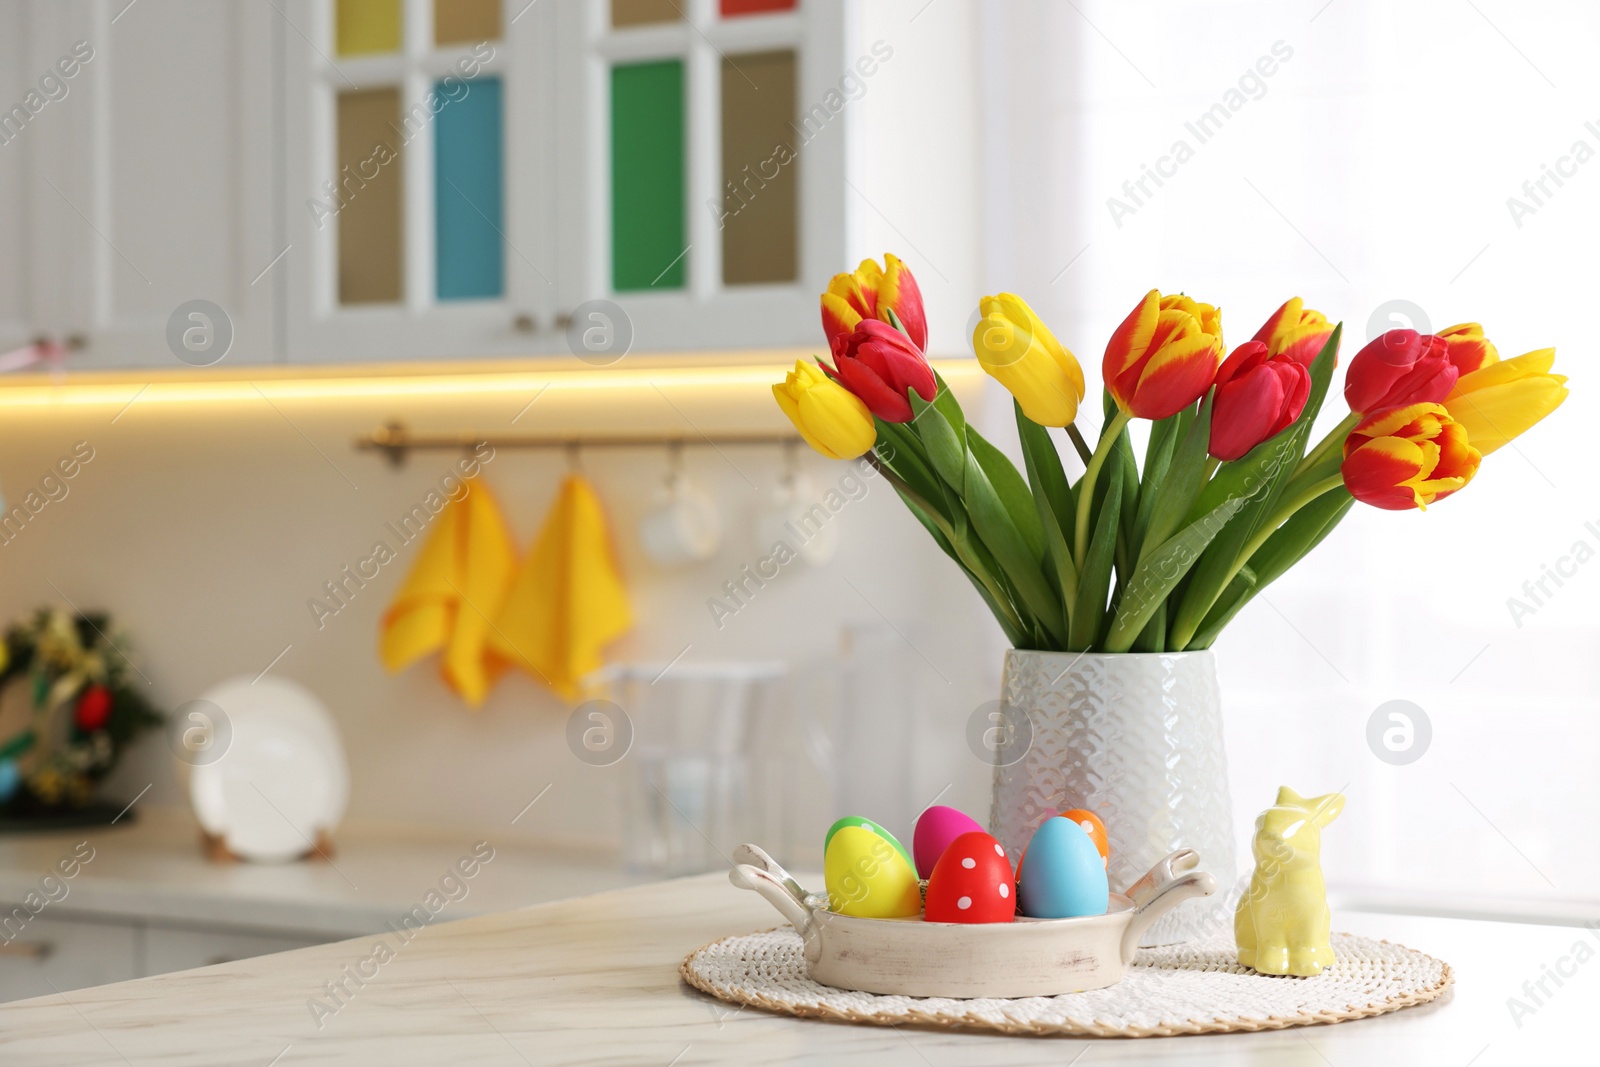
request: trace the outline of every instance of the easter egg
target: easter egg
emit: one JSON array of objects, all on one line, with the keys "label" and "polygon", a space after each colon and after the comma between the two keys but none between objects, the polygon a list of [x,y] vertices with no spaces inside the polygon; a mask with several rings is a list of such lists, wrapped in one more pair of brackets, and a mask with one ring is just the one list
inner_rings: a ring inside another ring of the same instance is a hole
[{"label": "easter egg", "polygon": [[835,835],[839,830],[848,826],[862,827],[884,838],[904,857],[907,863],[912,863],[912,856],[891,832],[873,821],[858,816],[847,816],[839,819],[832,825],[825,836],[824,849],[825,854]]},{"label": "easter egg", "polygon": [[11,759],[0,759],[0,805],[10,800],[17,791],[21,783],[21,774],[15,761]]},{"label": "easter egg", "polygon": [[824,874],[830,909],[838,914],[870,918],[889,918],[915,916],[921,909],[921,895],[916,872],[907,858],[885,837],[863,825],[845,825],[830,835],[824,857]]},{"label": "easter egg", "polygon": [[926,809],[917,820],[913,835],[912,851],[919,878],[931,878],[933,870],[948,846],[964,833],[983,832],[983,827],[959,809],[936,805]]},{"label": "easter egg", "polygon": [[929,879],[924,917],[926,921],[961,923],[1003,923],[1013,921],[1016,911],[1013,871],[1002,847],[992,836],[980,830],[962,834],[949,844],[935,865]]},{"label": "easter egg", "polygon": [[1018,874],[1018,909],[1024,915],[1037,918],[1062,918],[1105,914],[1109,901],[1108,880],[1104,862],[1089,835],[1078,824],[1066,819],[1053,817],[1043,820],[1027,846]]},{"label": "easter egg", "polygon": [[1109,842],[1105,826],[1101,819],[1092,812],[1085,809],[1076,808],[1061,812],[1061,817],[1077,823],[1091,838],[1102,858],[1103,865],[1108,864],[1109,854]]},{"label": "easter egg", "polygon": [[80,729],[86,732],[97,730],[104,726],[109,717],[112,706],[112,698],[110,690],[102,685],[93,685],[83,691],[77,702],[75,710],[75,722]]}]

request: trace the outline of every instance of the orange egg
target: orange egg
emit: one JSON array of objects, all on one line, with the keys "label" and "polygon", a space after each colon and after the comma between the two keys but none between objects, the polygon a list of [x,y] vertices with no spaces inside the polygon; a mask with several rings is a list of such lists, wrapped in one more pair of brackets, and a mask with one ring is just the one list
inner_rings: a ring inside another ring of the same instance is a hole
[{"label": "orange egg", "polygon": [[1104,864],[1108,864],[1109,854],[1109,844],[1105,825],[1097,815],[1085,809],[1071,809],[1060,813],[1060,817],[1076,822],[1090,837],[1101,856]]}]

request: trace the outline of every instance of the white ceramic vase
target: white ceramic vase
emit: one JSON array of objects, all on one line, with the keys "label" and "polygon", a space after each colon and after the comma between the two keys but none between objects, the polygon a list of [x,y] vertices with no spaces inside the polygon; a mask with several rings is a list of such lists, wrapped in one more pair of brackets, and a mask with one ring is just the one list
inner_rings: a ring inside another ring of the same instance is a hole
[{"label": "white ceramic vase", "polygon": [[[990,829],[1016,861],[1038,824],[1066,808],[1081,807],[1097,813],[1106,825],[1110,845],[1109,880],[1113,890],[1125,889],[1170,853],[1185,848],[1198,852],[1201,866],[1226,890],[1234,884],[1236,871],[1227,768],[1214,657],[1210,651],[1138,654],[1062,653],[1012,649],[1005,654],[1000,712],[1015,743],[996,749]],[[1151,927],[1140,943],[1150,945],[1192,939],[1231,929],[1231,916],[1212,900],[1183,903]]]}]

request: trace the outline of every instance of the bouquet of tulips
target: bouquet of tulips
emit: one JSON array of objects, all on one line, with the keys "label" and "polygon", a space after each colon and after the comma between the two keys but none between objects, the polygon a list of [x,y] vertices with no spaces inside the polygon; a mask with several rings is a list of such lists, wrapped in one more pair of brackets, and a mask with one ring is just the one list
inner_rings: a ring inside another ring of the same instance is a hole
[{"label": "bouquet of tulips", "polygon": [[[1423,509],[1467,486],[1487,456],[1552,412],[1567,396],[1564,376],[1552,374],[1553,348],[1502,360],[1477,323],[1429,334],[1394,329],[1363,347],[1350,363],[1343,390],[1350,414],[1314,446],[1310,436],[1336,366],[1342,328],[1293,297],[1225,358],[1220,309],[1184,295],[1145,294],[1112,335],[1103,356],[1104,424],[1092,449],[1076,424],[1086,387],[1081,366],[1021,297],[1008,293],[982,298],[973,344],[979,362],[1013,396],[1025,473],[967,422],[956,399],[925,358],[927,322],[919,288],[906,265],[892,255],[834,277],[820,303],[833,363],[799,363],[773,394],[806,442],[831,459],[868,458],[945,552],[963,569],[1016,647],[1042,650],[1168,652],[1207,648],[1243,605],[1321,542],[1357,501],[1388,510]],[[1048,428],[1063,428],[1085,467],[1080,478],[1069,478]],[[1141,464],[1128,431],[1135,418],[1150,423]]]}]

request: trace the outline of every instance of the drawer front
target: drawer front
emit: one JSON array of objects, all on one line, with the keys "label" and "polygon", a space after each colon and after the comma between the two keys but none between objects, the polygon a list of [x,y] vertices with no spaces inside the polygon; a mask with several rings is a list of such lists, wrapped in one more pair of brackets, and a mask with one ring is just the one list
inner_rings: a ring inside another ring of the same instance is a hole
[{"label": "drawer front", "polygon": [[310,936],[246,933],[234,931],[159,926],[151,924],[145,928],[144,974],[157,974],[206,966],[320,944],[330,939]]},{"label": "drawer front", "polygon": [[10,924],[0,929],[0,1002],[47,995],[139,977],[138,959],[140,932],[136,925],[71,918],[52,917],[47,910],[23,923],[13,906],[0,905],[0,920],[10,916]]}]

